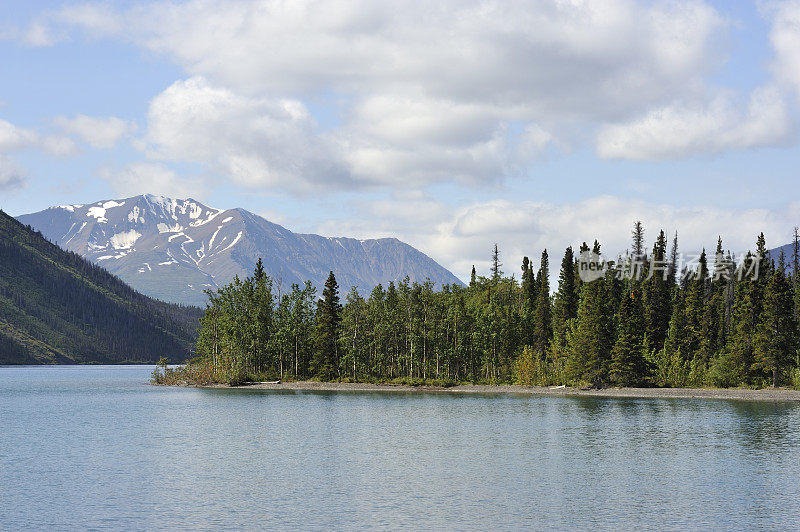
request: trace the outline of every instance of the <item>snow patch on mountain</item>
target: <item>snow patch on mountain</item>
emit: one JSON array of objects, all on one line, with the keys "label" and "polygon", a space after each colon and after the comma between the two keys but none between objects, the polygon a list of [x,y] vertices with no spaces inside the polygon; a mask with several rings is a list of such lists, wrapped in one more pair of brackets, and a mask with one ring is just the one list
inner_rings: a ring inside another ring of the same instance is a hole
[{"label": "snow patch on mountain", "polygon": [[207,218],[203,219],[199,219],[190,223],[190,227],[198,227],[206,224],[210,222],[220,214],[224,211],[212,210]]},{"label": "snow patch on mountain", "polygon": [[115,234],[110,239],[111,245],[116,249],[130,249],[133,245],[142,235],[137,230],[128,230],[130,231]]},{"label": "snow patch on mountain", "polygon": [[145,218],[140,216],[140,210],[138,206],[134,206],[128,215],[127,220],[132,223],[138,223],[145,224]]},{"label": "snow patch on mountain", "polygon": [[460,282],[452,274],[415,249],[395,239],[361,240],[294,233],[250,212],[240,209],[225,210],[215,209],[191,199],[175,199],[149,195],[115,200],[106,200],[82,206],[70,205],[21,216],[20,220],[38,229],[49,239],[98,263],[144,293],[169,301],[201,305],[206,302],[201,288],[217,288],[229,282],[235,274],[242,278],[252,273],[254,263],[260,256],[268,273],[286,285],[311,280],[320,291],[329,271],[334,270],[343,292],[356,285],[365,294],[379,283],[396,282],[408,275],[413,282],[429,278],[438,285]]},{"label": "snow patch on mountain", "polygon": [[105,217],[106,213],[106,209],[102,207],[90,207],[87,212],[87,217],[92,217],[96,218],[98,223],[105,223],[109,220]]},{"label": "snow patch on mountain", "polygon": [[185,228],[179,224],[168,225],[162,222],[157,224],[157,228],[159,233],[175,233],[180,232]]}]

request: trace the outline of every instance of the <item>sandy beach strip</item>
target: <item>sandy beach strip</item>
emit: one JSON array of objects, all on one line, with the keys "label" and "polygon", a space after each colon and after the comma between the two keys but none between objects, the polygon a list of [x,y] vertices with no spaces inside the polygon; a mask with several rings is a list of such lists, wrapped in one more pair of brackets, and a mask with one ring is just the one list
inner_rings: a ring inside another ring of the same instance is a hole
[{"label": "sandy beach strip", "polygon": [[296,381],[277,383],[254,383],[233,387],[226,385],[217,385],[202,387],[209,389],[228,389],[262,391],[386,392],[409,393],[482,394],[577,397],[678,399],[712,399],[781,402],[800,402],[800,390],[780,388],[776,389],[768,388],[758,390],[735,388],[724,389],[706,388],[620,388],[586,389],[566,387],[528,387],[516,385],[461,385],[449,387],[396,385],[385,384]]}]

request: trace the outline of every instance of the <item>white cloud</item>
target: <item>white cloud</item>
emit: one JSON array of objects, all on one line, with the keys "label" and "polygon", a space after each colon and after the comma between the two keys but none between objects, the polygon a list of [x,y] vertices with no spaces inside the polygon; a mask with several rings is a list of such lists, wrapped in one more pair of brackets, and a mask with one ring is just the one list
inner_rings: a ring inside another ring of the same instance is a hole
[{"label": "white cloud", "polygon": [[720,96],[706,105],[696,105],[674,104],[651,111],[645,116],[627,123],[607,126],[600,130],[597,142],[597,152],[600,157],[642,160],[657,160],[679,158],[694,155],[785,144],[792,139],[794,129],[790,112],[782,94],[773,86],[759,88],[753,92],[747,105],[742,107],[730,97]]},{"label": "white cloud", "polygon": [[206,186],[202,180],[179,177],[176,173],[167,167],[158,163],[141,162],[130,164],[120,169],[105,167],[98,170],[98,176],[108,182],[116,193],[122,196],[132,196],[147,193],[181,198],[186,197],[202,198],[206,193]]},{"label": "white cloud", "polygon": [[[800,64],[795,54],[800,42],[800,0],[779,3],[771,11],[774,79],[746,96],[716,85],[714,79],[726,62],[728,21],[703,0],[533,0],[522,2],[446,0],[442,2],[349,0],[276,2],[264,0],[191,0],[178,3],[147,3],[125,8],[103,3],[72,4],[42,16],[31,27],[43,40],[78,30],[93,38],[119,38],[170,59],[185,71],[189,79],[176,82],[151,102],[145,144],[151,157],[200,162],[239,185],[303,192],[328,187],[416,187],[438,182],[489,183],[530,169],[532,162],[552,146],[568,152],[577,143],[594,142],[599,157],[661,161],[793,142],[795,125],[786,86],[800,87]],[[340,122],[321,133],[304,104],[321,95],[334,97],[339,103]]]},{"label": "white cloud", "polygon": [[0,154],[0,190],[5,191],[13,190],[22,187],[27,180],[25,175],[11,159],[11,158],[1,153]]},{"label": "white cloud", "polygon": [[211,86],[201,77],[176,82],[153,100],[149,106],[146,142],[151,156],[168,160],[187,160],[203,162],[213,170],[228,176],[236,184],[247,187],[276,187],[296,191],[303,191],[329,185],[339,186],[347,185],[348,174],[338,161],[335,146],[323,136],[316,133],[316,124],[303,104],[297,100],[244,97],[226,89]]},{"label": "white cloud", "polygon": [[116,117],[91,117],[80,114],[72,118],[62,117],[55,118],[55,124],[68,134],[75,135],[95,148],[107,149],[113,147],[121,138],[130,133],[136,128],[134,124]]},{"label": "white cloud", "polygon": [[47,47],[52,46],[61,40],[57,36],[53,34],[51,27],[39,21],[34,21],[27,29],[22,36],[22,41],[26,44],[36,47]]},{"label": "white cloud", "polygon": [[566,246],[571,245],[575,248],[585,241],[590,244],[597,238],[605,253],[613,257],[630,247],[630,229],[634,221],[642,220],[649,248],[661,229],[665,229],[670,243],[675,230],[679,235],[679,249],[686,254],[698,253],[704,248],[713,251],[718,236],[722,236],[726,248],[738,254],[754,248],[757,233],[764,230],[769,246],[778,246],[790,241],[792,229],[800,215],[800,203],[792,203],[781,209],[729,209],[706,206],[676,207],[611,196],[600,196],[577,202],[558,205],[538,202],[495,200],[454,208],[429,198],[395,199],[371,203],[361,208],[361,216],[344,222],[337,220],[321,224],[317,229],[324,234],[340,234],[344,231],[361,238],[395,236],[419,248],[463,279],[467,280],[473,263],[483,275],[488,271],[490,248],[498,241],[507,273],[519,275],[519,265],[524,254],[538,262],[541,251],[547,247],[554,275]]},{"label": "white cloud", "polygon": [[34,145],[38,142],[39,136],[34,131],[18,127],[7,121],[0,119],[0,152],[7,152],[18,151]]},{"label": "white cloud", "polygon": [[[329,185],[409,187],[441,181],[491,182],[524,168],[551,145],[566,147],[599,123],[625,123],[681,97],[693,98],[705,91],[708,76],[725,60],[720,42],[727,23],[713,8],[698,0],[644,3],[627,0],[546,0],[512,3],[502,1],[425,3],[414,0],[371,1],[357,0],[283,2],[198,0],[180,3],[152,3],[117,11],[105,4],[70,5],[40,21],[56,28],[77,28],[94,37],[116,36],[172,59],[192,77],[173,85],[151,103],[147,139],[153,156],[200,161],[239,184],[307,190]],[[319,134],[300,101],[322,94],[334,94],[342,103],[340,126]],[[286,102],[301,110],[301,117],[287,112]]]},{"label": "white cloud", "polygon": [[779,81],[788,85],[800,96],[800,55],[798,51],[800,47],[800,1],[792,0],[771,5],[771,14],[773,22],[770,34],[770,40],[775,52],[775,57],[772,67],[775,74]]},{"label": "white cloud", "polygon": [[20,151],[33,148],[40,149],[51,155],[58,156],[66,156],[75,154],[77,151],[77,147],[73,141],[68,137],[53,135],[42,135],[32,129],[20,128],[5,120],[0,119],[0,154]]}]

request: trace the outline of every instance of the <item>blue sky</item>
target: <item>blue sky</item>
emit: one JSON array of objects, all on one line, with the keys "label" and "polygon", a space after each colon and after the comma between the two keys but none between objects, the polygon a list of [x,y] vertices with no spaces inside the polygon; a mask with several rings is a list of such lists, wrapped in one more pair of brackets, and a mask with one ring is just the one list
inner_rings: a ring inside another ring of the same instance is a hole
[{"label": "blue sky", "polygon": [[473,262],[484,268],[492,242],[499,242],[510,271],[524,253],[536,257],[545,246],[557,257],[566,245],[597,238],[613,253],[626,247],[631,222],[642,218],[651,239],[659,228],[679,232],[685,250],[714,245],[719,234],[735,252],[747,248],[761,229],[775,246],[787,242],[793,226],[800,223],[797,118],[800,71],[800,2],[602,1],[592,2],[448,3],[332,1],[322,3],[299,1],[293,3],[249,2],[104,3],[4,2],[0,8],[0,208],[16,215],[66,203],[85,203],[149,192],[197,199],[218,208],[243,207],[297,231],[356,237],[395,236],[415,245],[464,278]]}]

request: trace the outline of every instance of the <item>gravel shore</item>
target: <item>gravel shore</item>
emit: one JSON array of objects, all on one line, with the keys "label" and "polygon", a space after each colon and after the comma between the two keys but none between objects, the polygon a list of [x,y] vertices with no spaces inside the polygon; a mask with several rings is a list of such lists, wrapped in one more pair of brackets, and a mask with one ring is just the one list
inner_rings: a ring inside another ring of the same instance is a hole
[{"label": "gravel shore", "polygon": [[385,384],[351,383],[298,381],[281,383],[255,383],[234,387],[223,385],[208,386],[208,388],[240,389],[244,390],[307,391],[364,392],[396,392],[407,393],[411,392],[465,394],[503,394],[557,396],[582,396],[618,398],[666,398],[670,399],[693,398],[781,402],[793,402],[800,401],[800,391],[792,389],[775,389],[769,388],[758,390],[745,389],[681,388],[617,388],[587,389],[564,387],[527,387],[516,385],[462,385],[450,387],[394,385]]}]

